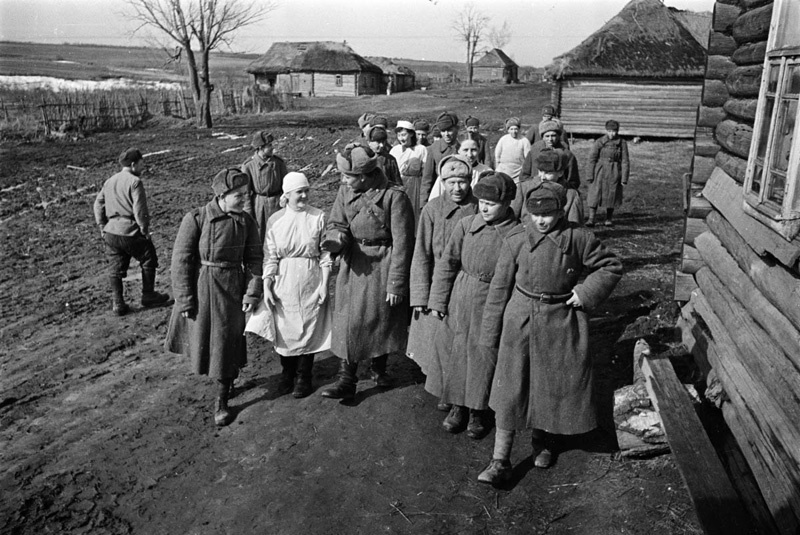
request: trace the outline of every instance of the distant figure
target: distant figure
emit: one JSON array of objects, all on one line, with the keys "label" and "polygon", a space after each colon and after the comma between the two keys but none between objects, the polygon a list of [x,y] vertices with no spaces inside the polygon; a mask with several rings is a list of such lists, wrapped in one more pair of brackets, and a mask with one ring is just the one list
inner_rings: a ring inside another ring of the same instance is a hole
[{"label": "distant figure", "polygon": [[541,140],[541,132],[540,128],[543,123],[551,121],[555,122],[558,126],[558,135],[560,142],[560,146],[569,149],[569,140],[562,121],[556,115],[556,111],[554,106],[548,104],[543,107],[542,112],[542,119],[538,124],[534,124],[526,133],[525,136],[532,145]]},{"label": "distant figure", "polygon": [[389,96],[392,94],[394,81],[392,76],[390,76],[388,81],[387,84],[386,91],[386,95]]},{"label": "distant figure", "polygon": [[419,145],[426,147],[430,145],[428,138],[430,127],[428,122],[424,119],[421,119],[414,121],[413,126],[417,137],[417,141]]},{"label": "distant figure", "polygon": [[282,191],[282,181],[288,170],[283,159],[274,154],[273,135],[265,131],[259,131],[254,134],[251,145],[255,152],[251,157],[242,164],[241,171],[249,177],[248,190],[250,195],[244,207],[244,211],[253,217],[258,224],[261,242],[263,245],[266,232],[266,227],[270,216],[280,208],[279,201]]},{"label": "distant figure", "polygon": [[619,129],[619,123],[614,120],[608,120],[605,126],[607,133],[595,142],[590,157],[591,172],[587,180],[590,184],[588,195],[589,217],[586,222],[586,226],[591,227],[596,224],[595,220],[598,207],[606,207],[606,215],[605,226],[613,226],[613,217],[614,209],[622,204],[623,196],[623,186],[627,185],[629,177],[629,160],[627,142],[618,137]]},{"label": "distant figure", "polygon": [[494,167],[494,156],[489,146],[488,139],[480,133],[480,119],[470,116],[465,121],[465,125],[467,133],[466,137],[475,140],[478,144],[479,149],[478,156],[478,161],[492,168]]},{"label": "distant figure", "polygon": [[[438,180],[438,168],[440,163],[445,156],[457,153],[459,145],[458,139],[459,119],[455,113],[445,111],[438,116],[435,128],[433,132],[434,142],[427,148],[428,154],[423,172],[421,190],[421,198],[422,206],[430,200],[441,193],[442,189],[441,181]],[[440,139],[435,139],[437,129],[441,135]]]},{"label": "distant figure", "polygon": [[520,135],[520,118],[512,117],[507,119],[505,125],[507,134],[500,138],[495,149],[495,159],[496,165],[495,170],[506,174],[512,177],[515,183],[519,183],[521,170],[526,158],[531,150],[531,146],[529,142],[525,137]]},{"label": "distant figure", "polygon": [[128,312],[129,308],[124,299],[123,280],[126,276],[132,256],[140,263],[142,276],[142,292],[141,303],[144,308],[165,304],[170,296],[153,291],[158,263],[157,254],[150,235],[150,219],[144,186],[140,178],[145,168],[143,156],[137,148],[130,148],[123,152],[118,160],[123,169],[107,180],[96,197],[94,205],[95,222],[101,227],[101,235],[105,244],[105,252],[108,263],[109,281],[112,292],[112,312],[120,317]]}]

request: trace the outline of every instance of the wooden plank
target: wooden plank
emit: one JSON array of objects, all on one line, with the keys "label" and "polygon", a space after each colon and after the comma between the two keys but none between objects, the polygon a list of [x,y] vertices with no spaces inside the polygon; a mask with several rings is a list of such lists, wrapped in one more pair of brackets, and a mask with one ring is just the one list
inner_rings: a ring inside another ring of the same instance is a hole
[{"label": "wooden plank", "polygon": [[686,220],[684,239],[684,244],[694,245],[695,238],[709,229],[704,219],[687,217]]},{"label": "wooden plank", "polygon": [[694,184],[703,184],[707,181],[716,165],[714,158],[694,155],[692,169],[692,175],[691,182]]},{"label": "wooden plank", "polygon": [[750,65],[746,66],[740,66],[734,69],[726,78],[725,83],[727,89],[730,95],[737,97],[745,98],[758,97],[761,85],[761,79],[763,72],[763,65]]},{"label": "wooden plank", "polygon": [[[746,214],[743,210],[742,187],[721,169],[717,167],[712,174],[703,191],[704,195],[749,246],[759,255],[770,254],[785,266],[794,269],[800,255],[800,246],[797,239],[789,243],[775,232],[762,223]],[[728,244],[723,241],[728,249]],[[793,284],[788,288],[794,288]],[[715,231],[718,236],[721,234]],[[778,277],[777,272],[774,276]]]},{"label": "wooden plank", "polygon": [[685,389],[678,379],[668,357],[644,356],[641,366],[652,403],[661,417],[666,435],[704,531],[710,535],[734,535],[751,533],[751,524],[733,487],[692,405]]},{"label": "wooden plank", "polygon": [[697,289],[697,285],[693,275],[680,272],[681,271],[675,270],[675,280],[673,288],[674,290],[673,297],[673,301],[685,302],[690,300],[693,291]]},{"label": "wooden plank", "polygon": [[737,156],[747,159],[748,157],[753,134],[753,130],[752,126],[729,119],[719,122],[715,129],[715,136],[717,141],[723,148]]},{"label": "wooden plank", "polygon": [[698,126],[695,132],[695,139],[694,154],[699,156],[714,157],[720,149],[713,136],[713,128]]},{"label": "wooden plank", "polygon": [[681,263],[681,272],[689,274],[694,274],[704,265],[703,260],[696,248],[686,244],[683,244],[682,258]]},{"label": "wooden plank", "polygon": [[710,202],[702,196],[702,190],[698,191],[694,193],[696,187],[695,185],[690,193],[689,204],[689,208],[687,212],[687,216],[693,218],[704,219],[713,209]]}]

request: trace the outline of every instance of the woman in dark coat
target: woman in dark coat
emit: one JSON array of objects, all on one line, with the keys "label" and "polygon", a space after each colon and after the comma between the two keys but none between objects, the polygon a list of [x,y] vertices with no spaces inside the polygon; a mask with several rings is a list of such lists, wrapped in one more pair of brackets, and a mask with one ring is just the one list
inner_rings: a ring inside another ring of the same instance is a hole
[{"label": "woman in dark coat", "polygon": [[214,176],[212,187],[215,198],[204,207],[189,212],[182,220],[173,251],[171,270],[175,303],[170,320],[165,346],[168,351],[183,354],[191,358],[194,372],[217,379],[219,386],[215,417],[216,426],[224,426],[231,422],[234,417],[227,404],[233,381],[246,363],[245,313],[252,311],[261,299],[263,251],[256,219],[243,211],[248,198],[248,176],[237,169],[226,169]]},{"label": "woman in dark coat", "polygon": [[[431,201],[423,208],[416,240],[411,270],[410,304],[414,311],[409,332],[407,355],[415,361],[427,377],[428,391],[437,396],[441,396],[442,369],[432,344],[440,323],[438,318],[430,314],[428,302],[434,270],[440,259],[450,236],[462,218],[470,217],[476,214],[478,202],[473,195],[471,186],[472,170],[470,162],[460,155],[448,155],[441,161],[438,172],[444,186],[444,193]],[[450,405],[440,406],[440,410],[450,410]]]},{"label": "woman in dark coat", "polygon": [[321,393],[325,397],[349,400],[355,397],[357,382],[356,372],[359,361],[370,360],[374,379],[380,388],[392,384],[386,373],[388,354],[395,352],[406,353],[408,309],[403,304],[409,293],[409,274],[414,242],[414,219],[411,204],[401,186],[391,185],[377,163],[377,156],[370,148],[350,143],[342,153],[337,154],[337,165],[344,179],[332,208],[322,249],[341,256],[341,263],[337,279],[331,351],[342,359],[337,384]]},{"label": "woman in dark coat", "polygon": [[[435,269],[428,307],[445,318],[436,335],[434,344],[437,357],[442,364],[441,401],[453,405],[450,413],[443,423],[445,430],[454,434],[466,429],[469,437],[476,439],[483,438],[491,429],[491,414],[488,403],[497,354],[495,349],[478,345],[484,304],[500,249],[498,245],[507,234],[519,224],[509,205],[517,190],[512,177],[502,173],[493,173],[480,179],[473,190],[479,201],[479,214],[461,220],[453,232]],[[431,387],[431,374],[426,382],[426,391],[436,394]]]},{"label": "woman in dark coat", "polygon": [[[622,264],[589,230],[569,225],[564,216],[565,188],[557,183],[545,182],[526,200],[530,221],[511,232],[504,240],[486,301],[481,330],[481,344],[499,351],[489,405],[495,411],[497,429],[492,463],[479,475],[479,482],[494,483],[504,482],[511,475],[510,452],[516,431],[531,427],[535,467],[548,468],[552,461],[553,449],[547,434],[578,434],[587,432],[598,426],[592,399],[592,368],[588,350],[588,310],[595,308],[611,294],[622,275]],[[587,277],[578,283],[584,271]]]},{"label": "woman in dark coat", "polygon": [[591,227],[595,225],[596,212],[598,207],[606,207],[606,215],[605,226],[613,226],[613,210],[622,204],[623,196],[623,186],[627,185],[629,177],[629,160],[627,142],[618,137],[619,123],[614,120],[609,120],[605,125],[607,133],[595,142],[590,156],[591,172],[588,179],[590,184],[588,195],[589,217],[585,225]]}]

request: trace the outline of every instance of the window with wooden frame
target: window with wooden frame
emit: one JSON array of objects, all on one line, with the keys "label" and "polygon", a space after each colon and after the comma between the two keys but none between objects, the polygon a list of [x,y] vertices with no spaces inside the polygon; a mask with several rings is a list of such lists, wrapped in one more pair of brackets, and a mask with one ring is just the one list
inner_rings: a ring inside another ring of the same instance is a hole
[{"label": "window with wooden frame", "polygon": [[343,79],[342,75],[335,75],[335,84],[337,87],[341,87],[343,84]]},{"label": "window with wooden frame", "polygon": [[774,4],[763,74],[744,188],[744,208],[746,212],[775,230],[788,240],[795,238],[800,232],[800,136],[796,135],[800,114],[800,27],[791,23],[800,20],[800,3],[792,0],[776,0]]}]

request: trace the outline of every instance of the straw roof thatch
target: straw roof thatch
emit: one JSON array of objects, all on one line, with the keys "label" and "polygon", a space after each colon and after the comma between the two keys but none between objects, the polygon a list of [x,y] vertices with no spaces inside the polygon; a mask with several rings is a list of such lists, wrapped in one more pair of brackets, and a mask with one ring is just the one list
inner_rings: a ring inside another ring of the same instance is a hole
[{"label": "straw roof thatch", "polygon": [[494,48],[488,52],[473,64],[474,67],[497,67],[516,66],[517,64],[500,49]]},{"label": "straw roof thatch", "polygon": [[373,72],[381,73],[381,69],[356,53],[345,43],[321,41],[322,42],[275,42],[264,55],[250,64],[246,69],[249,74],[284,74],[292,72],[321,72],[330,73]]},{"label": "straw roof thatch", "polygon": [[414,76],[416,73],[407,67],[395,63],[392,59],[384,57],[366,57],[370,62],[380,67],[384,74],[402,75],[409,76]]},{"label": "straw roof thatch", "polygon": [[620,12],[597,31],[572,50],[554,59],[553,63],[546,68],[549,76],[557,79],[569,76],[598,76],[660,78],[701,78],[704,73],[706,52],[697,40],[675,15],[672,10],[657,0],[631,0]]},{"label": "straw roof thatch", "polygon": [[712,12],[696,12],[685,10],[679,10],[671,7],[669,8],[673,15],[692,35],[705,50],[707,50],[712,21]]}]

